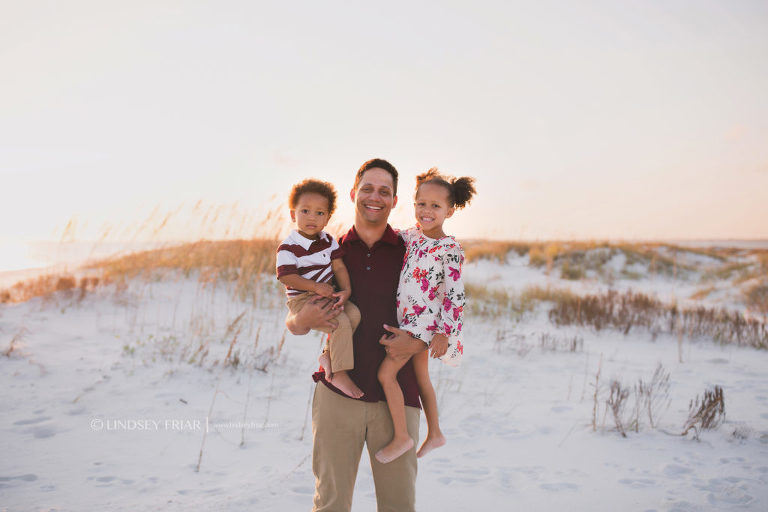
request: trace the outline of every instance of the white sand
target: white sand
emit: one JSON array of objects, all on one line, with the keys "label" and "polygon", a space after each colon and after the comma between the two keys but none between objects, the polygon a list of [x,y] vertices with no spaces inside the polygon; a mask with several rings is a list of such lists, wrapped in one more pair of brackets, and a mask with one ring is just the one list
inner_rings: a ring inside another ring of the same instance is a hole
[{"label": "white sand", "polygon": [[[0,356],[0,510],[310,510],[312,500],[311,427],[307,413],[321,337],[288,335],[281,351],[283,305],[279,288],[270,280],[261,290],[256,308],[233,298],[227,290],[203,288],[191,278],[154,283],[135,282],[121,294],[107,287],[77,303],[77,294],[0,307],[0,350],[6,351],[13,336],[21,334],[10,357]],[[634,329],[630,334],[550,325],[544,305],[522,320],[468,318],[465,359],[461,369],[432,366],[447,445],[419,461],[417,510],[764,510],[768,509],[768,352],[716,344],[707,339],[685,340],[681,364],[676,339],[662,335],[652,342],[649,333]],[[659,361],[671,373],[670,405],[654,430],[642,416],[640,430],[622,438],[608,417],[601,427],[610,378],[631,386],[638,378],[649,379]],[[480,261],[466,266],[467,280],[518,290],[530,283],[568,284],[582,291],[600,290],[604,284],[553,279],[515,259],[505,266]],[[715,430],[702,432],[700,441],[680,436],[690,400],[715,383],[724,387],[727,421]],[[367,454],[362,457],[352,510],[375,510],[375,498]],[[663,298],[682,284],[669,278],[648,278],[632,283]],[[601,357],[600,408],[597,432],[592,432],[593,386]],[[221,366],[235,332],[238,368]],[[570,352],[563,345],[575,335],[583,340],[583,350]],[[542,335],[562,345],[556,350],[541,349]],[[200,472],[194,471],[208,425]],[[227,326],[244,311],[241,321],[227,334]],[[194,351],[207,340],[202,361]],[[246,429],[221,423],[246,421]]]}]

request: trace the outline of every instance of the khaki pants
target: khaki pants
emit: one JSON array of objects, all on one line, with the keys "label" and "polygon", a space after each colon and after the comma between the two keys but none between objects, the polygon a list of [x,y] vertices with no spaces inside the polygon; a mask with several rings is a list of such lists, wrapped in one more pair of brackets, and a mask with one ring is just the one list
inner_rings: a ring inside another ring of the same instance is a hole
[{"label": "khaki pants", "polygon": [[[356,305],[347,301],[341,314],[336,317],[338,324],[337,329],[323,328],[317,330],[330,334],[328,344],[329,356],[331,360],[331,372],[354,369],[353,334],[360,321],[360,312]],[[288,300],[287,305],[292,314],[301,310],[305,303],[318,295],[310,292],[305,292]]]},{"label": "khaki pants", "polygon": [[375,453],[391,441],[393,434],[393,425],[386,401],[371,403],[344,397],[330,390],[322,383],[317,383],[312,404],[313,453],[312,467],[316,480],[313,512],[347,512],[351,509],[353,492],[363,445],[367,445],[375,486],[378,512],[413,512],[415,508],[415,483],[417,472],[416,448],[419,428],[419,409],[405,406],[408,432],[414,441],[414,448],[389,464],[381,464],[374,457]]}]

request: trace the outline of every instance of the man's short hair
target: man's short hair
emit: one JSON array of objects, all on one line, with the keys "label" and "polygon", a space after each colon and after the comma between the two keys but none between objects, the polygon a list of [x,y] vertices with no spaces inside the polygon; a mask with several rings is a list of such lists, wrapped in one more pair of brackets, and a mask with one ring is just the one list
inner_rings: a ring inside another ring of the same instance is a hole
[{"label": "man's short hair", "polygon": [[290,194],[288,203],[291,210],[295,209],[302,194],[309,193],[315,193],[327,198],[328,202],[328,217],[332,215],[335,209],[336,195],[335,187],[330,183],[314,179],[307,179],[293,186]]},{"label": "man's short hair", "polygon": [[393,184],[393,196],[397,196],[398,172],[394,166],[386,160],[378,158],[374,158],[365,162],[357,172],[353,187],[356,190],[365,172],[373,168],[379,168],[385,170],[392,176]]}]

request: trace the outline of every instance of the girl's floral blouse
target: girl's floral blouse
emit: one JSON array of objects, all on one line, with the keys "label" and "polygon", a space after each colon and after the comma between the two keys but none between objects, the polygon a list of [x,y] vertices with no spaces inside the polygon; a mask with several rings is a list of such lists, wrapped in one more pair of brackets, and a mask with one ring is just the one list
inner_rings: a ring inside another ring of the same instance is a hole
[{"label": "girl's floral blouse", "polygon": [[461,275],[464,258],[463,251],[459,243],[450,235],[436,240],[425,236],[419,227],[398,232],[407,246],[399,283],[396,305],[400,327],[412,333],[416,337],[429,344],[434,334],[443,334],[448,336],[450,345],[446,354],[441,359],[444,363],[458,367],[463,353],[463,345],[460,339],[463,323],[463,313],[465,305],[465,294]]}]

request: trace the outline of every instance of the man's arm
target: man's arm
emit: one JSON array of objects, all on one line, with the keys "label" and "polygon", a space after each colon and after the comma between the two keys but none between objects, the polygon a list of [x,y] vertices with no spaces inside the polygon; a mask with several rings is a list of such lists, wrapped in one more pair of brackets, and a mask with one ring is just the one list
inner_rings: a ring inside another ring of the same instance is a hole
[{"label": "man's arm", "polygon": [[285,321],[286,327],[293,335],[303,335],[308,333],[312,329],[323,327],[330,327],[335,329],[339,324],[334,318],[341,313],[342,309],[333,309],[334,300],[318,296],[307,301],[299,312],[288,314]]},{"label": "man's arm", "polygon": [[384,329],[390,332],[390,335],[383,335],[378,342],[386,347],[388,355],[396,359],[407,359],[420,352],[427,350],[428,347],[426,343],[412,336],[409,332],[399,328],[389,326],[384,324]]}]

